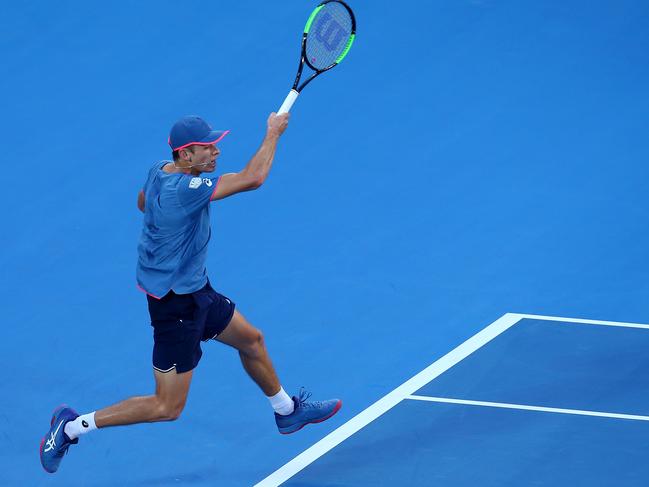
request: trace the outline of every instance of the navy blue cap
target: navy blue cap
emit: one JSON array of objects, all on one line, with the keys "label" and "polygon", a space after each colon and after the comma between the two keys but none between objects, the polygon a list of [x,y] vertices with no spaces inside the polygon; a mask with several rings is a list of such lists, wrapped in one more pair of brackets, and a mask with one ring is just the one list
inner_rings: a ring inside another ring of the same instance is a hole
[{"label": "navy blue cap", "polygon": [[169,137],[168,142],[173,151],[179,150],[191,145],[208,145],[215,144],[228,134],[229,130],[224,131],[220,130],[213,130],[209,124],[201,118],[197,116],[185,116],[179,120],[172,126]]}]

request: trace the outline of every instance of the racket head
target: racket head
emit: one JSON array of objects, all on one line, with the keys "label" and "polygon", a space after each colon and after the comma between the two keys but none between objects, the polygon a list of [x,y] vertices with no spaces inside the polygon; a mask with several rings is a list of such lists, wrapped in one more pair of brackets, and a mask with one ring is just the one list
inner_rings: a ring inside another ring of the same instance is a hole
[{"label": "racket head", "polygon": [[302,48],[303,59],[310,68],[319,73],[332,68],[346,57],[354,41],[356,32],[356,22],[354,14],[350,7],[344,2],[340,0],[325,0],[310,15],[304,29]]}]

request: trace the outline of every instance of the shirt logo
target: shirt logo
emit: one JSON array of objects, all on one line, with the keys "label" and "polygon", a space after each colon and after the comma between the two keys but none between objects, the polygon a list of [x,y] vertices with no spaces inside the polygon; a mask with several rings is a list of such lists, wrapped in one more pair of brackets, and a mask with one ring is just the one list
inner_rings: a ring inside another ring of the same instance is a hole
[{"label": "shirt logo", "polygon": [[199,187],[202,183],[202,182],[201,178],[195,177],[191,179],[189,183],[189,188],[191,189],[195,189]]},{"label": "shirt logo", "polygon": [[205,178],[202,181],[207,185],[205,186],[211,187],[212,185],[213,184],[211,179]]}]

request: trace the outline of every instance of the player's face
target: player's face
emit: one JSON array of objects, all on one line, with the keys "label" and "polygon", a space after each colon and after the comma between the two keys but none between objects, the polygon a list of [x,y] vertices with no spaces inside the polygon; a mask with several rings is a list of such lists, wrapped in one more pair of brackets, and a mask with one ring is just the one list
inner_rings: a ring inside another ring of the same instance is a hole
[{"label": "player's face", "polygon": [[190,149],[187,154],[188,159],[193,167],[200,172],[213,172],[216,167],[216,158],[220,155],[220,151],[216,145],[194,145],[190,146]]}]

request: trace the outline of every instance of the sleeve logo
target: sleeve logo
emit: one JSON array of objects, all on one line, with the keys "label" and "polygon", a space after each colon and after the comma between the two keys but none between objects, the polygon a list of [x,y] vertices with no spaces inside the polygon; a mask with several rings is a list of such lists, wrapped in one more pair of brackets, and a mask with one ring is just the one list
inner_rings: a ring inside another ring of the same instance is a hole
[{"label": "sleeve logo", "polygon": [[189,183],[189,188],[191,189],[195,189],[199,187],[202,183],[203,182],[200,177],[195,177],[191,179]]}]

